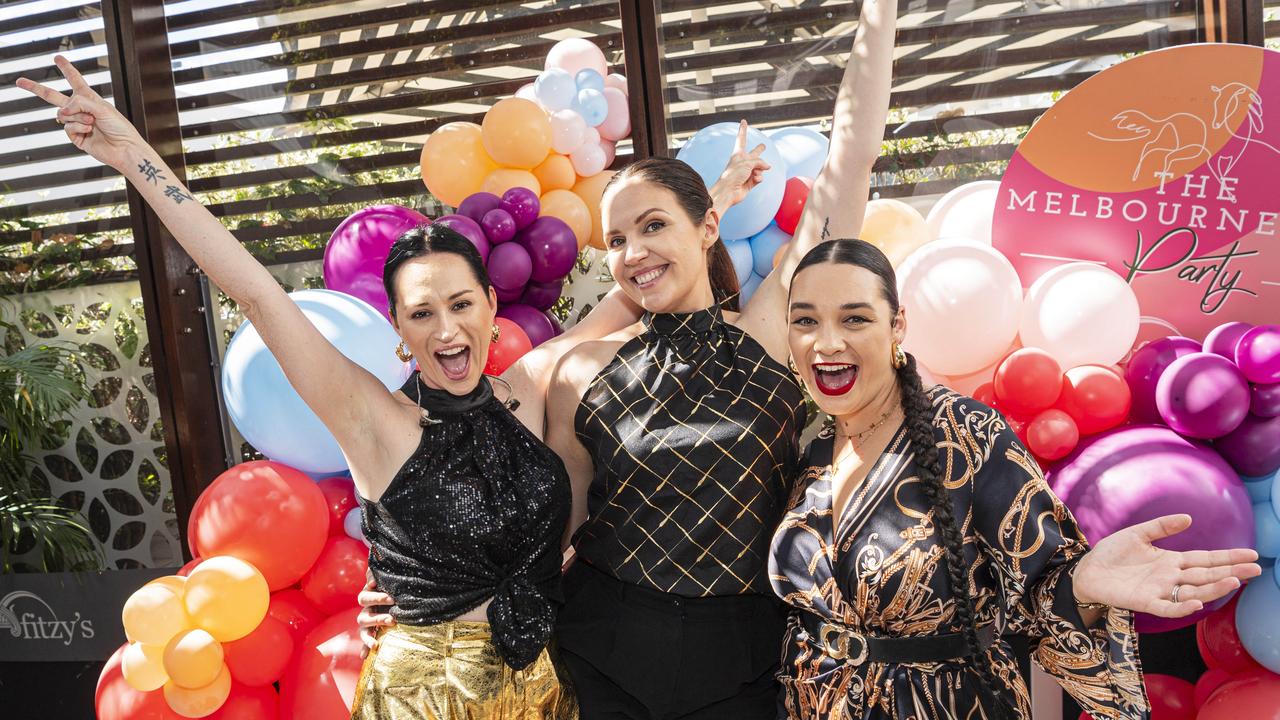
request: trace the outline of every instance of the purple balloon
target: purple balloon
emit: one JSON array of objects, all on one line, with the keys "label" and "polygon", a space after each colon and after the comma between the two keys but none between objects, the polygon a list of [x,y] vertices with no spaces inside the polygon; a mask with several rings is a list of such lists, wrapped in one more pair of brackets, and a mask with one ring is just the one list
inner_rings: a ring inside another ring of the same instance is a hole
[{"label": "purple balloon", "polygon": [[540,310],[548,310],[560,298],[563,288],[563,280],[555,280],[547,283],[532,281],[527,285],[520,302]]},{"label": "purple balloon", "polygon": [[544,311],[544,314],[552,324],[554,331],[554,336],[558,337],[564,333],[564,329],[559,320],[548,311]]},{"label": "purple balloon", "polygon": [[1242,373],[1230,360],[1212,353],[1202,352],[1184,356],[1174,361],[1161,375],[1157,385],[1156,402],[1161,416],[1169,427],[1185,436],[1203,439],[1222,437],[1238,427],[1248,413],[1250,398],[1248,385]]},{"label": "purple balloon", "polygon": [[1242,336],[1254,326],[1243,322],[1227,322],[1212,329],[1206,336],[1204,340],[1204,351],[1220,355],[1234,362],[1236,346]]},{"label": "purple balloon", "polygon": [[[1124,528],[1165,515],[1186,513],[1194,518],[1191,527],[1176,535],[1155,542],[1158,547],[1176,551],[1229,549],[1255,546],[1255,532],[1251,500],[1240,478],[1220,456],[1204,444],[1182,438],[1168,428],[1152,425],[1137,425],[1118,428],[1081,441],[1076,450],[1052,469],[1047,478],[1051,488],[1072,512],[1087,540],[1092,544]],[[1195,614],[1179,619],[1161,618],[1140,613],[1135,616],[1139,632],[1162,632],[1190,625],[1228,601],[1224,597]]]},{"label": "purple balloon", "polygon": [[549,282],[563,278],[572,270],[577,258],[577,241],[572,229],[563,221],[556,217],[544,216],[536,219],[533,223],[518,234],[517,241],[527,249],[533,261],[532,279],[539,282]]},{"label": "purple balloon", "polygon": [[532,269],[532,262],[528,251],[517,243],[504,243],[491,250],[488,266],[490,279],[494,286],[512,292],[522,292],[524,285],[528,282]]},{"label": "purple balloon", "polygon": [[1259,477],[1280,471],[1280,416],[1267,418],[1249,414],[1234,431],[1215,441],[1214,446],[1229,463],[1242,475],[1248,477]]},{"label": "purple balloon", "polygon": [[1280,416],[1280,382],[1275,384],[1263,385],[1255,384],[1251,386],[1251,397],[1250,412],[1254,415],[1266,418]]},{"label": "purple balloon", "polygon": [[1234,359],[1242,372],[1250,382],[1268,384],[1280,382],[1280,325],[1257,326],[1245,333],[1236,345]]},{"label": "purple balloon", "polygon": [[548,318],[540,311],[525,304],[512,304],[500,308],[497,315],[508,319],[520,326],[528,336],[533,348],[555,336],[554,328]]},{"label": "purple balloon", "polygon": [[482,219],[487,212],[499,207],[500,199],[497,195],[486,192],[477,192],[469,196],[460,203],[456,213],[470,218],[478,223],[482,223]]},{"label": "purple balloon", "polygon": [[481,227],[473,220],[467,216],[456,214],[444,215],[435,221],[446,226],[462,235],[474,245],[481,255],[482,261],[487,262],[491,252],[490,243]]},{"label": "purple balloon", "polygon": [[502,288],[494,285],[495,294],[500,303],[514,303],[519,301],[523,293],[523,288],[512,291],[505,290]]},{"label": "purple balloon", "polygon": [[333,232],[324,251],[322,270],[326,288],[352,295],[368,303],[388,317],[389,304],[383,284],[383,269],[391,246],[401,234],[417,226],[430,223],[430,219],[415,210],[395,205],[377,205],[360,209],[348,216]]},{"label": "purple balloon", "polygon": [[1132,401],[1131,418],[1134,422],[1147,423],[1158,423],[1163,422],[1156,404],[1156,390],[1159,377],[1176,359],[1192,353],[1201,352],[1201,344],[1190,338],[1175,336],[1158,339],[1145,344],[1134,353],[1125,369],[1125,379],[1131,391]]},{"label": "purple balloon", "polygon": [[515,221],[517,230],[522,230],[534,222],[538,217],[540,210],[540,202],[538,197],[533,191],[523,187],[513,187],[502,196],[499,207],[509,213]]},{"label": "purple balloon", "polygon": [[497,208],[486,212],[479,224],[493,245],[506,242],[514,238],[517,231],[515,220],[507,211]]}]

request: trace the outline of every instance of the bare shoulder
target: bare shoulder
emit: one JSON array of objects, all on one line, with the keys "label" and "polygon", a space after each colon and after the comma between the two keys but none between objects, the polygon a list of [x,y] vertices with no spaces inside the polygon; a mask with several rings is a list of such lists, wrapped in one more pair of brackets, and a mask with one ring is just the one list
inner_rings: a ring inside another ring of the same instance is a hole
[{"label": "bare shoulder", "polygon": [[622,346],[639,335],[643,330],[643,326],[638,323],[598,339],[580,343],[566,353],[557,364],[552,379],[551,392],[553,396],[560,394],[572,392],[575,399],[579,399],[593,380],[614,358]]}]

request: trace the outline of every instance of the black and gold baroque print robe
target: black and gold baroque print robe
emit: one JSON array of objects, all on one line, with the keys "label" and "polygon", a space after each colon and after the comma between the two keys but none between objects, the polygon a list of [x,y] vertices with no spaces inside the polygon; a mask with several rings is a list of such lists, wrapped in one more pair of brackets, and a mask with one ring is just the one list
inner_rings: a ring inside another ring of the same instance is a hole
[{"label": "black and gold baroque print robe", "polygon": [[[980,702],[978,676],[966,660],[911,664],[857,663],[856,636],[846,654],[826,623],[866,635],[897,637],[959,632],[957,600],[951,594],[940,535],[934,526],[932,505],[922,490],[905,428],[901,428],[849,500],[834,533],[830,473],[833,435],[826,430],[806,450],[804,469],[773,542],[769,573],[775,590],[792,608],[783,649],[781,717],[809,720],[974,720],[987,717]],[[1071,579],[1076,560],[1089,548],[1066,507],[1050,491],[1037,464],[996,410],[937,386],[929,391],[941,466],[964,537],[964,562],[980,628],[1033,637],[1033,656],[1095,719],[1148,717],[1131,612],[1110,609],[1096,627],[1085,627],[1074,599]],[[1007,643],[995,643],[990,650],[1000,689],[1015,700],[1023,717],[1031,718],[1029,695]]]}]

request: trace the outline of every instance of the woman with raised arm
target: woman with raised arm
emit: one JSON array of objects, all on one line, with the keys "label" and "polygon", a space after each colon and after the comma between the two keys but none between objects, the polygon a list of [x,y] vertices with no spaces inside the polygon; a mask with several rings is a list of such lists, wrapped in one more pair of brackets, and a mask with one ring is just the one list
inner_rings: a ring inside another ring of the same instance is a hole
[{"label": "woman with raised arm", "polygon": [[477,250],[460,235],[438,224],[408,230],[392,247],[383,273],[391,317],[402,343],[386,352],[412,353],[420,369],[395,393],[328,343],[271,276],[198,201],[132,127],[63,57],[55,62],[73,90],[70,97],[24,78],[17,84],[52,104],[72,143],[130,180],[193,259],[240,307],[264,339],[294,388],[334,435],[348,461],[360,502],[373,576],[397,598],[391,614],[399,620],[365,661],[352,717],[364,720],[459,717],[560,719],[577,717],[576,705],[547,651],[560,593],[561,542],[571,510],[571,488],[561,461],[541,440],[547,378],[561,355],[576,343],[634,323],[637,313],[615,292],[570,331],[529,353],[499,378],[496,390],[482,373],[490,341],[497,339],[496,298]]},{"label": "woman with raised arm", "polygon": [[577,557],[565,576],[566,598],[555,635],[586,718],[773,718],[780,690],[775,678],[785,625],[784,610],[770,588],[767,567],[770,541],[798,472],[799,438],[806,417],[801,387],[787,368],[786,323],[787,280],[798,260],[828,232],[855,234],[862,224],[872,166],[877,158],[886,118],[897,2],[866,1],[836,104],[829,158],[813,189],[799,227],[779,265],[738,313],[736,277],[718,232],[719,216],[762,178],[761,147],[747,153],[744,123],[731,164],[710,193],[692,168],[678,160],[651,158],[629,166],[612,178],[601,203],[608,267],[624,292],[646,310],[641,323],[598,341],[583,343],[566,354],[555,372],[548,402],[548,442],[564,459],[576,492],[573,545]]}]

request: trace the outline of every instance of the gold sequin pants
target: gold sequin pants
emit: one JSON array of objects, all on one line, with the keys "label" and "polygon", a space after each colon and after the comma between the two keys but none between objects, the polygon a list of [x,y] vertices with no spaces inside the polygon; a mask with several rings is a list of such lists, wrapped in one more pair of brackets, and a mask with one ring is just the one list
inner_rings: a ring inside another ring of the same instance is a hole
[{"label": "gold sequin pants", "polygon": [[489,623],[455,621],[429,626],[396,625],[381,632],[377,649],[371,652],[364,663],[354,699],[352,720],[577,720],[577,702],[570,687],[561,680],[565,673],[557,670],[546,648],[532,664],[519,672],[506,665],[491,642]]}]

